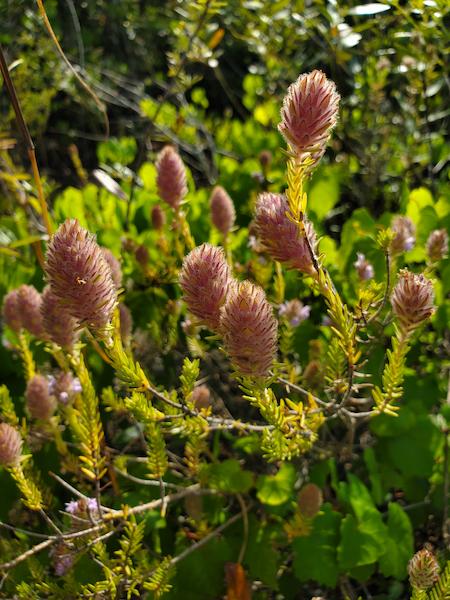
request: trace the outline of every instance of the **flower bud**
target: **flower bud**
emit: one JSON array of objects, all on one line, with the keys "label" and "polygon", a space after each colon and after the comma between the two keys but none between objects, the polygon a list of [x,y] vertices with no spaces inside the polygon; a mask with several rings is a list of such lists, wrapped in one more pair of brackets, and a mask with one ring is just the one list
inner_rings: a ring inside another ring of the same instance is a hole
[{"label": "flower bud", "polygon": [[259,161],[264,172],[265,172],[269,169],[272,162],[273,158],[272,154],[270,150],[264,150],[260,152],[259,157]]},{"label": "flower bud", "polygon": [[4,297],[3,304],[2,313],[4,321],[14,332],[19,332],[22,327],[22,323],[21,314],[19,306],[19,297],[17,289],[11,291]]},{"label": "flower bud", "polygon": [[20,287],[8,293],[5,297],[3,303],[3,317],[7,325],[18,333],[22,328],[26,329],[36,337],[43,338],[45,334],[40,310],[42,299],[40,294],[33,286],[25,285],[21,285]]},{"label": "flower bud", "polygon": [[135,249],[135,257],[137,262],[143,267],[147,265],[149,261],[150,255],[149,257],[149,252],[146,246],[142,244]]},{"label": "flower bud", "polygon": [[25,285],[21,285],[18,289],[18,302],[21,315],[22,326],[35,336],[41,338],[45,336],[41,313],[41,306],[42,300],[41,295],[33,286]]},{"label": "flower bud", "polygon": [[422,549],[415,554],[408,564],[408,568],[409,580],[412,587],[421,590],[426,590],[432,587],[438,579],[440,570],[439,565],[433,553],[426,549]]},{"label": "flower bud", "polygon": [[174,209],[177,210],[188,192],[185,168],[182,160],[176,150],[171,146],[165,146],[158,156],[156,164],[157,172],[157,184],[158,192],[161,198]]},{"label": "flower bud", "polygon": [[180,275],[180,285],[183,291],[183,297],[191,313],[210,329],[216,332],[219,326],[220,309],[224,302],[231,282],[231,273],[223,249],[206,243],[191,251],[184,259]]},{"label": "flower bud", "polygon": [[22,440],[19,431],[12,426],[6,423],[0,423],[0,465],[5,466],[11,466],[17,464],[20,459],[22,451]]},{"label": "flower bud", "polygon": [[[254,227],[257,234],[266,251],[270,254],[272,258],[287,265],[288,267],[297,269],[308,274],[313,274],[315,271],[307,245],[297,225],[290,220],[287,215],[289,209],[286,197],[280,194],[268,193],[262,193],[258,197],[254,222]],[[312,250],[316,245],[316,236],[312,224],[305,219],[305,228]]]},{"label": "flower bud", "polygon": [[120,326],[120,330],[121,336],[125,343],[126,343],[130,340],[132,332],[132,328],[133,322],[131,313],[128,307],[123,303],[119,303]]},{"label": "flower bud", "polygon": [[399,254],[411,250],[415,244],[415,227],[410,218],[402,216],[396,216],[392,223],[392,231],[394,235],[390,247],[392,254]]},{"label": "flower bud", "polygon": [[329,81],[323,72],[315,70],[310,73],[300,75],[296,82],[290,86],[284,99],[281,111],[281,121],[278,127],[291,149],[301,161],[310,156],[316,165],[324,152],[333,127],[337,122],[340,97],[336,90],[335,82]]},{"label": "flower bud", "polygon": [[263,377],[267,376],[275,358],[277,346],[277,323],[271,306],[267,300],[263,289],[247,281],[233,285],[221,313],[220,324],[220,330],[223,337],[224,347],[229,356],[234,367],[241,375],[257,377]]},{"label": "flower bud", "polygon": [[97,330],[101,330],[110,322],[112,314],[117,302],[117,293],[112,277],[110,268],[94,236],[80,226],[77,220],[66,220],[58,229],[50,241],[47,249],[46,274],[53,292],[72,317],[78,320],[80,325],[90,327]]},{"label": "flower bud", "polygon": [[122,274],[120,262],[116,258],[111,251],[107,248],[101,248],[103,255],[103,257],[109,265],[111,272],[112,279],[116,288],[119,289],[122,283]]},{"label": "flower bud", "polygon": [[418,275],[405,269],[401,269],[399,279],[393,291],[391,298],[391,302],[394,314],[403,326],[413,329],[417,327],[431,316],[435,310],[434,303],[434,294],[432,282],[422,274]]},{"label": "flower bud", "polygon": [[56,406],[55,396],[50,395],[49,382],[47,378],[38,374],[31,378],[28,382],[25,394],[26,402],[28,410],[31,416],[36,419],[46,420],[54,413]]},{"label": "flower bud", "polygon": [[158,231],[164,227],[166,221],[166,217],[164,212],[160,205],[156,205],[152,208],[151,215],[151,220],[153,228]]},{"label": "flower bud", "polygon": [[318,486],[312,483],[307,483],[300,491],[298,495],[298,506],[302,515],[310,519],[314,518],[319,511],[323,501],[322,491]]},{"label": "flower bud", "polygon": [[53,342],[70,352],[78,337],[77,326],[77,321],[68,312],[64,307],[59,299],[53,292],[50,286],[46,286],[43,292],[42,297],[41,312],[43,325],[47,336]]},{"label": "flower bud", "polygon": [[448,252],[448,241],[449,241],[447,232],[445,229],[436,230],[431,232],[426,243],[426,248],[429,259],[432,262],[436,262],[440,260],[446,256]]},{"label": "flower bud", "polygon": [[279,310],[279,315],[284,317],[292,327],[296,327],[303,321],[309,318],[310,314],[311,307],[307,305],[303,305],[301,301],[297,299],[293,299],[280,305]]},{"label": "flower bud", "polygon": [[214,225],[224,236],[228,234],[234,224],[236,215],[234,205],[232,200],[224,188],[220,186],[217,186],[213,189],[210,201],[211,220]]},{"label": "flower bud", "polygon": [[357,252],[357,259],[354,263],[354,267],[356,268],[358,275],[359,279],[363,281],[374,278],[374,270],[372,265],[366,258],[364,254]]},{"label": "flower bud", "polygon": [[205,385],[200,385],[195,387],[193,391],[191,396],[191,400],[197,410],[204,409],[208,408],[212,404],[211,399],[211,394],[209,388]]}]

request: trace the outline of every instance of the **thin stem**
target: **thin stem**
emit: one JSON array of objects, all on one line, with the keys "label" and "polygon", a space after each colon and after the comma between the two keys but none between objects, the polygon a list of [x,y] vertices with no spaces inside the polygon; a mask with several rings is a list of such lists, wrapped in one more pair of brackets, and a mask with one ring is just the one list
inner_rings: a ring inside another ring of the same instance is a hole
[{"label": "thin stem", "polygon": [[26,146],[32,169],[34,180],[36,185],[39,203],[41,208],[41,212],[45,227],[49,236],[53,233],[47,205],[44,195],[35,153],[35,147],[25,120],[21,106],[11,77],[9,71],[1,45],[0,46],[0,68],[10,100],[14,110],[17,123]]},{"label": "thin stem", "polygon": [[382,301],[380,305],[374,314],[367,320],[367,324],[375,320],[383,310],[388,298],[390,290],[391,280],[391,263],[389,249],[387,249],[385,253],[386,277],[386,283],[384,295]]}]

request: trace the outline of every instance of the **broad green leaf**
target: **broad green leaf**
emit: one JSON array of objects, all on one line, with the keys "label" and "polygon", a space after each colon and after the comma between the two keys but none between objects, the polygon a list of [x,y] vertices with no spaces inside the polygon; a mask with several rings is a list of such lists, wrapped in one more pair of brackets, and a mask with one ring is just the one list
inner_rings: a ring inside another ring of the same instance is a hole
[{"label": "broad green leaf", "polygon": [[339,542],[339,531],[341,515],[333,510],[330,504],[325,504],[319,514],[315,517],[312,531],[309,536],[296,538],[292,545],[294,554],[293,567],[296,577],[302,582],[311,580],[323,585],[334,587],[338,579],[339,571],[337,559],[337,549]]},{"label": "broad green leaf", "polygon": [[67,187],[63,193],[56,198],[53,208],[56,222],[59,223],[64,221],[68,218],[76,218],[82,227],[88,227],[85,212],[85,205],[82,191],[72,187]]},{"label": "broad green leaf", "polygon": [[380,568],[383,575],[387,577],[393,576],[398,579],[403,579],[406,575],[406,570],[408,562],[412,556],[414,551],[413,537],[413,531],[410,519],[404,510],[397,503],[389,503],[388,512],[388,520],[387,524],[388,530],[388,536],[386,540],[386,552],[379,558]]},{"label": "broad green leaf", "polygon": [[348,514],[343,520],[341,524],[341,541],[338,551],[339,563],[342,569],[346,571],[358,566],[369,565],[377,561],[383,550],[383,540],[381,528],[379,531],[380,536],[377,535],[378,529],[378,523],[374,524],[377,519],[374,514],[369,514],[364,522],[358,522],[354,515]]},{"label": "broad green leaf", "polygon": [[209,465],[205,465],[201,472],[201,478],[212,487],[219,490],[230,493],[245,493],[253,486],[253,476],[252,472],[243,470],[238,460],[233,459],[229,459],[220,463]]},{"label": "broad green leaf", "polygon": [[285,463],[281,467],[277,474],[273,476],[260,476],[257,485],[258,490],[257,495],[258,499],[264,504],[272,506],[278,506],[288,501],[292,496],[296,475],[294,466],[289,463]]},{"label": "broad green leaf", "polygon": [[279,554],[276,550],[269,528],[260,523],[254,515],[249,518],[249,528],[248,543],[245,555],[244,563],[248,568],[251,578],[260,580],[273,589],[277,589],[277,575]]}]

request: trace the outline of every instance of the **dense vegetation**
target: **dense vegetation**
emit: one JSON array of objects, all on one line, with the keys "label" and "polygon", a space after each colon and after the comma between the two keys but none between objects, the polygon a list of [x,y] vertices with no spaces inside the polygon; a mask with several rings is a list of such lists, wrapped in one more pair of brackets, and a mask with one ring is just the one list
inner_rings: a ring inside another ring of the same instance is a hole
[{"label": "dense vegetation", "polygon": [[[3,303],[0,357],[0,598],[30,598],[307,599],[311,598],[444,599],[450,595],[449,539],[449,333],[450,303],[448,142],[449,82],[445,63],[449,10],[446,2],[337,3],[329,1],[109,1],[38,0],[36,6],[22,0],[0,6],[0,41],[8,68],[0,101],[0,299]],[[36,145],[38,176],[28,138],[21,116]]]}]

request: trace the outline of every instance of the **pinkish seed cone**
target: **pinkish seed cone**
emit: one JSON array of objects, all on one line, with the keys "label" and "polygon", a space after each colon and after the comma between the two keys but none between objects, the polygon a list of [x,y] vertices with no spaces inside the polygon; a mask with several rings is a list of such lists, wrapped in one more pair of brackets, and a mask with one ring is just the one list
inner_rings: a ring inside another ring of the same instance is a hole
[{"label": "pinkish seed cone", "polygon": [[426,549],[422,549],[415,554],[408,564],[408,570],[410,585],[420,590],[427,590],[435,584],[439,577],[440,568],[437,560],[433,553]]},{"label": "pinkish seed cone", "polygon": [[157,172],[157,184],[158,192],[161,198],[174,209],[177,210],[188,192],[185,167],[180,156],[172,146],[165,146],[158,156],[156,164]]},{"label": "pinkish seed cone", "polygon": [[267,377],[275,358],[277,346],[277,321],[262,289],[248,281],[233,285],[221,312],[220,331],[223,337],[224,347],[229,356],[234,367],[240,375],[255,377]]},{"label": "pinkish seed cone", "polygon": [[41,306],[42,300],[41,295],[33,286],[23,285],[18,288],[19,307],[21,312],[22,326],[35,336],[41,338],[45,336],[41,313]]},{"label": "pinkish seed cone", "polygon": [[435,309],[434,304],[434,292],[432,282],[422,274],[418,275],[405,269],[401,269],[399,279],[393,291],[391,298],[392,309],[394,314],[403,326],[413,329],[416,328],[430,317],[433,313]]},{"label": "pinkish seed cone", "polygon": [[214,225],[224,236],[228,234],[235,222],[236,215],[234,205],[232,200],[224,188],[220,186],[216,186],[213,190],[211,195],[210,202],[211,220]]},{"label": "pinkish seed cone", "polygon": [[50,395],[48,378],[38,374],[31,378],[28,382],[25,394],[28,411],[33,418],[47,421],[54,412],[56,407],[56,401],[54,396]]},{"label": "pinkish seed cone", "polygon": [[392,225],[392,230],[394,234],[394,238],[392,240],[390,249],[393,254],[399,254],[410,250],[414,247],[415,241],[415,226],[409,217],[399,216],[394,218]]},{"label": "pinkish seed cone", "polygon": [[302,161],[309,156],[313,158],[315,166],[320,159],[324,152],[332,130],[337,121],[340,97],[336,90],[334,82],[328,80],[325,74],[317,69],[309,73],[301,74],[296,82],[289,86],[287,94],[284,99],[281,111],[281,121],[278,128],[293,152]]},{"label": "pinkish seed cone", "polygon": [[122,283],[122,274],[120,262],[116,258],[111,251],[107,248],[101,248],[104,258],[108,264],[110,268],[113,281],[116,288],[119,289]]},{"label": "pinkish seed cone", "polygon": [[183,297],[191,313],[209,328],[216,332],[219,326],[220,309],[224,302],[231,282],[231,273],[223,249],[206,243],[191,251],[184,259],[180,275],[180,285],[183,291]]},{"label": "pinkish seed cone", "polygon": [[43,292],[42,297],[41,312],[43,324],[46,334],[51,341],[65,349],[71,351],[78,337],[77,328],[77,321],[72,317],[61,303],[60,299],[54,294],[50,286],[46,286]]},{"label": "pinkish seed cone", "polygon": [[166,216],[163,210],[159,204],[153,207],[151,213],[151,220],[153,228],[157,231],[160,231],[164,226],[166,222]]},{"label": "pinkish seed cone", "polygon": [[18,430],[14,427],[6,423],[0,423],[0,465],[7,466],[12,466],[18,463],[20,459],[22,451],[22,439]]},{"label": "pinkish seed cone", "polygon": [[440,260],[446,256],[448,252],[448,242],[449,240],[447,231],[444,229],[439,229],[441,230],[436,230],[431,233],[430,234],[426,243],[426,248],[428,256],[431,262],[436,262]]},{"label": "pinkish seed cone", "polygon": [[17,289],[11,291],[4,297],[3,304],[2,313],[4,321],[14,332],[19,332],[22,327],[22,323],[21,314],[19,306],[19,297]]},{"label": "pinkish seed cone", "polygon": [[[253,225],[260,241],[272,258],[287,265],[288,267],[297,269],[308,274],[314,274],[315,271],[307,245],[298,228],[287,216],[289,209],[287,200],[284,195],[272,193],[262,193],[258,197]],[[315,250],[316,242],[316,236],[311,223],[305,219],[305,227],[311,247]]]},{"label": "pinkish seed cone", "polygon": [[73,317],[79,321],[80,325],[90,327],[96,330],[102,330],[108,325],[117,302],[117,293],[112,277],[110,268],[94,236],[80,226],[77,220],[66,220],[58,229],[50,241],[47,249],[46,274],[54,294],[60,299],[61,303]]}]

